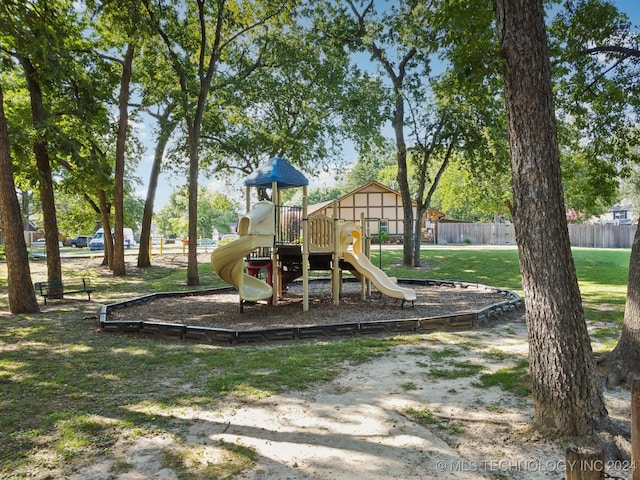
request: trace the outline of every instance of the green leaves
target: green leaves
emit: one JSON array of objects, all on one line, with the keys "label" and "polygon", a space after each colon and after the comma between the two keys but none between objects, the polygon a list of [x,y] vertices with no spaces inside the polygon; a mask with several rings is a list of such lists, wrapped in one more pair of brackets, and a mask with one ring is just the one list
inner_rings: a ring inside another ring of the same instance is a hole
[{"label": "green leaves", "polygon": [[[198,197],[198,230],[199,236],[210,237],[213,229],[217,230],[222,233],[229,233],[231,223],[237,221],[240,207],[236,202],[218,192],[211,192],[201,188]],[[156,221],[161,232],[182,237],[187,236],[188,201],[188,197],[184,189],[174,191],[171,195],[169,205],[165,206],[156,216]]]},{"label": "green leaves", "polygon": [[585,0],[576,2],[566,2],[550,26],[550,50],[552,55],[556,85],[554,91],[558,110],[559,130],[563,155],[563,177],[568,206],[588,212],[597,212],[615,201],[617,183],[627,163],[638,161],[637,140],[636,118],[640,110],[639,57],[638,42],[640,38],[633,30],[627,17],[610,2],[599,0]]}]

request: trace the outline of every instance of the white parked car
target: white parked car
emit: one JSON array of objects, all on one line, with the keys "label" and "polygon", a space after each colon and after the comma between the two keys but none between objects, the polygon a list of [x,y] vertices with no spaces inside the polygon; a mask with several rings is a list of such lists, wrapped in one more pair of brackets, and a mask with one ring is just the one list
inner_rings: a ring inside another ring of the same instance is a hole
[{"label": "white parked car", "polygon": [[[103,228],[99,228],[96,232],[94,236],[88,244],[89,250],[104,250],[104,232]],[[126,227],[123,228],[124,244],[125,248],[131,248],[137,245],[134,236],[132,229]],[[112,235],[114,233],[112,228]]]}]

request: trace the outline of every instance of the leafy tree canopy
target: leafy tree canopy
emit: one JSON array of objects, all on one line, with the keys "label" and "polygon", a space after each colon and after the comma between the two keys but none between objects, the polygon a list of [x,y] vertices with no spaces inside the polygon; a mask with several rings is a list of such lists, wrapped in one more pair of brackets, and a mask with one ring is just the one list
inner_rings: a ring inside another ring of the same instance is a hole
[{"label": "leafy tree canopy", "polygon": [[[198,236],[210,238],[214,229],[221,233],[230,233],[232,224],[237,222],[240,209],[240,205],[219,192],[211,192],[201,187],[198,197]],[[162,208],[155,217],[159,232],[163,234],[173,235],[179,237],[187,237],[188,225],[188,197],[185,187],[172,191],[169,204]]]}]

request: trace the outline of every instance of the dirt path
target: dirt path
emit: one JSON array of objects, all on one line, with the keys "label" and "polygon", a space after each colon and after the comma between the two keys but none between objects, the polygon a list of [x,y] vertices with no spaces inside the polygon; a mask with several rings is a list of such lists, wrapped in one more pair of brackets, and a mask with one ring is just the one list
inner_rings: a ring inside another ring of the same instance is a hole
[{"label": "dirt path", "polygon": [[[216,447],[222,441],[251,448],[255,453],[254,466],[234,478],[245,480],[351,480],[370,480],[450,478],[473,479],[489,478],[535,480],[564,478],[564,447],[558,444],[523,441],[520,433],[533,412],[530,401],[503,391],[498,387],[480,387],[474,377],[438,380],[429,375],[430,369],[445,366],[453,359],[434,360],[433,352],[446,350],[455,356],[455,362],[470,362],[484,366],[483,371],[494,371],[504,366],[513,366],[513,356],[526,356],[526,330],[522,315],[502,320],[485,329],[454,333],[436,333],[420,337],[417,342],[394,347],[389,355],[364,364],[346,366],[337,380],[302,391],[293,391],[246,404],[229,404],[220,410],[200,411],[182,409],[174,413],[178,418],[191,420],[190,427],[179,435],[141,436],[118,445],[118,454],[134,467],[117,478],[127,480],[155,478],[176,479],[175,472],[162,464],[163,451],[200,446],[200,461],[218,461]],[[629,420],[629,391],[605,392],[611,416]],[[97,474],[113,468],[113,458],[81,471],[75,478],[116,478]],[[410,408],[421,410],[427,408],[434,414],[434,421],[426,427],[419,424],[406,411]],[[628,472],[613,464],[606,472],[627,479]]]},{"label": "dirt path", "polygon": [[[483,339],[488,349],[494,344],[519,350],[522,343],[502,336],[512,326],[504,325],[491,333],[476,331],[452,336],[440,334],[441,341],[395,347],[392,354],[346,371],[335,381],[316,390],[271,398],[236,411],[226,418],[231,423],[226,438],[237,438],[256,449],[260,456],[257,467],[241,478],[248,479],[369,479],[494,478],[498,474],[509,475],[501,478],[551,478],[530,471],[518,472],[517,462],[537,462],[562,459],[562,449],[549,445],[526,446],[509,443],[508,438],[531,416],[530,406],[514,399],[497,388],[473,388],[471,379],[435,380],[426,373],[425,362],[428,354],[436,349],[458,349],[458,341]],[[466,421],[437,420],[427,428],[413,421],[406,413],[408,408],[419,410],[429,408],[437,417],[470,419]],[[461,349],[455,361],[487,362],[477,356],[482,352]],[[559,464],[554,463],[556,478],[562,478]],[[262,425],[258,432],[250,427],[257,424]]]}]

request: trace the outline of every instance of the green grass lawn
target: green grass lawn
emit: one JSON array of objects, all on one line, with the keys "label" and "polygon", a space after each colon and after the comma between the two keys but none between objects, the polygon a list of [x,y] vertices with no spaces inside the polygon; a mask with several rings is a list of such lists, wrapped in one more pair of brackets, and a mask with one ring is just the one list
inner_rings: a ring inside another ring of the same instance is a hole
[{"label": "green grass lawn", "polygon": [[[29,473],[35,478],[56,478],[73,470],[74,462],[107,452],[119,438],[163,430],[180,431],[181,420],[166,412],[184,408],[214,408],[230,401],[249,401],[289,389],[303,389],[316,382],[332,380],[344,362],[361,363],[387,352],[395,344],[417,341],[413,336],[346,339],[328,343],[306,342],[295,344],[224,348],[184,343],[168,343],[139,337],[104,333],[98,327],[96,317],[99,304],[154,292],[185,290],[185,267],[154,267],[142,270],[134,269],[125,277],[114,278],[95,262],[85,267],[63,265],[63,278],[88,277],[99,288],[94,301],[63,302],[50,306],[44,314],[13,316],[7,312],[6,264],[0,264],[0,464],[0,478],[23,478]],[[382,266],[390,276],[446,279],[493,285],[522,293],[516,249],[493,249],[426,247],[423,253],[423,266],[416,270],[401,267],[402,251],[383,250]],[[574,253],[587,319],[598,324],[592,331],[597,340],[614,344],[622,321],[630,251],[578,249]],[[222,478],[245,462],[249,453],[230,449],[227,473],[201,474],[198,478]],[[208,263],[200,266],[200,277],[203,288],[222,285]],[[372,260],[377,266],[379,259],[374,250]],[[43,275],[42,262],[35,269]]]},{"label": "green grass lawn", "polygon": [[[402,250],[382,250],[382,267],[390,276],[414,278],[433,278],[485,284],[512,290],[523,295],[517,250],[513,248],[501,248],[491,249],[433,246],[423,248],[421,256],[423,267],[419,269],[406,269],[402,267]],[[579,248],[573,250],[573,255],[584,305],[588,319],[601,320],[621,321],[626,297],[626,290],[630,249],[595,249]],[[379,265],[379,252],[372,249],[371,260],[375,265]]]}]

